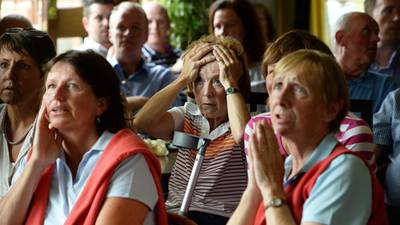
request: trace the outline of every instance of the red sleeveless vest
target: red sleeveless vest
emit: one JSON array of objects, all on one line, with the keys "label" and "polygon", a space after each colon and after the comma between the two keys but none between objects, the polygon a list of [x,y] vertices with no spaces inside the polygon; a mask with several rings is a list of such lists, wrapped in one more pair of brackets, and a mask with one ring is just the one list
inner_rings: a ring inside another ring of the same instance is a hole
[{"label": "red sleeveless vest", "polygon": [[[379,182],[374,174],[370,169],[367,162],[355,152],[350,151],[339,144],[328,157],[317,164],[302,176],[299,181],[292,184],[285,188],[286,195],[288,204],[296,223],[300,224],[302,216],[303,206],[309,195],[317,179],[325,170],[335,158],[343,154],[351,154],[362,159],[370,171],[372,184],[372,205],[371,214],[367,225],[387,225],[388,223],[384,203],[384,194]],[[254,225],[266,225],[265,214],[265,208],[262,202],[258,209],[254,223]]]},{"label": "red sleeveless vest", "polygon": [[[158,161],[148,149],[146,144],[130,130],[124,129],[115,134],[98,161],[93,171],[93,175],[89,177],[86,184],[65,223],[65,225],[91,225],[95,224],[98,214],[101,209],[113,174],[118,165],[125,159],[130,156],[140,153],[144,156],[151,172],[157,188],[159,198],[155,210],[155,215],[157,220],[157,224],[164,225],[168,225],[167,216],[164,203],[163,194],[160,183],[160,166]],[[53,163],[45,172],[42,176],[37,188],[32,199],[31,206],[26,219],[25,224],[34,225],[43,225],[50,190],[52,174],[55,165]]]}]

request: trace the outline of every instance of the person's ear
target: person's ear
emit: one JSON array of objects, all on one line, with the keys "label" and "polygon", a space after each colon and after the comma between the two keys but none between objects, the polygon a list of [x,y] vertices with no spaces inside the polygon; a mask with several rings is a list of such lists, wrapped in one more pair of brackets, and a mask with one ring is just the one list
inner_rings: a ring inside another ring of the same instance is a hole
[{"label": "person's ear", "polygon": [[82,17],[82,24],[86,32],[88,32],[89,25],[89,21],[88,18],[84,17]]},{"label": "person's ear", "polygon": [[337,116],[340,111],[342,110],[343,104],[342,102],[334,102],[336,103],[331,103],[327,104],[327,109],[325,113],[324,120],[329,123],[336,119]]},{"label": "person's ear", "polygon": [[105,98],[100,98],[96,100],[97,102],[97,113],[96,111],[97,116],[100,116],[102,114],[108,109],[109,105],[109,101]]},{"label": "person's ear", "polygon": [[335,40],[338,46],[339,45],[343,45],[343,44],[345,40],[345,34],[343,30],[340,30],[336,32],[335,35]]}]

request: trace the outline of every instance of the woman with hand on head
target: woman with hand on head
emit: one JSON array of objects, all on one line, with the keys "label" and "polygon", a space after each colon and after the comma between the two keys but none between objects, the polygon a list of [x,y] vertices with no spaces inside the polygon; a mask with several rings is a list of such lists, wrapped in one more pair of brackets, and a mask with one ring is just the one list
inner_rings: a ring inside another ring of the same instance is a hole
[{"label": "woman with hand on head", "polygon": [[[270,92],[269,102],[271,110],[271,124],[264,120],[256,123],[254,132],[250,137],[248,153],[249,157],[249,181],[240,203],[228,224],[242,225],[247,224],[289,225],[300,224],[304,225],[341,224],[359,225],[364,224],[387,224],[383,203],[383,194],[378,181],[372,171],[368,167],[368,163],[358,154],[348,150],[336,140],[334,134],[347,113],[348,105],[348,93],[345,79],[339,66],[333,57],[315,50],[299,50],[286,56],[278,62],[272,74],[272,86]],[[289,154],[283,163],[278,149],[275,134],[280,135]]]},{"label": "woman with hand on head", "polygon": [[56,57],[51,61],[45,84],[45,90],[38,118],[32,151],[28,158],[25,166],[7,194],[0,202],[0,224],[28,224],[32,225],[47,224],[158,224],[166,225],[166,217],[162,193],[159,182],[160,168],[157,160],[148,149],[144,142],[128,129],[125,106],[126,101],[120,93],[120,83],[113,69],[104,58],[92,51],[70,51]]},{"label": "woman with hand on head", "polygon": [[[177,80],[153,96],[136,115],[134,122],[135,127],[140,131],[148,134],[153,137],[171,140],[175,131],[180,131],[212,140],[206,150],[205,156],[196,185],[189,210],[189,218],[200,224],[225,224],[238,203],[247,182],[246,161],[243,149],[243,136],[244,128],[250,116],[244,100],[249,92],[249,78],[244,60],[243,50],[239,42],[232,38],[208,36],[196,41],[189,47],[184,55],[183,70]],[[179,149],[176,162],[171,173],[167,205],[171,208],[179,208],[182,203],[184,194],[195,156],[195,151]],[[187,87],[194,96],[195,103],[188,102],[182,107],[178,107],[167,110],[180,91]]]},{"label": "woman with hand on head", "polygon": [[26,29],[18,28],[9,28],[0,38],[0,97],[3,103],[0,107],[0,198],[7,193],[10,187],[10,183],[16,168],[22,163],[22,159],[31,147],[34,130],[33,128],[35,119],[40,106],[40,102],[44,77],[43,66],[52,58],[56,55],[55,49],[53,43],[47,33],[30,28]]}]

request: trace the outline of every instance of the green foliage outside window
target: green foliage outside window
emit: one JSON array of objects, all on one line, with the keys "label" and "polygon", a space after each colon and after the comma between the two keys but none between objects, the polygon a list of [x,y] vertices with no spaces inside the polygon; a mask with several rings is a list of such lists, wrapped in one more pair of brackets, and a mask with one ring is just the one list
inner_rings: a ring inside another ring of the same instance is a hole
[{"label": "green foliage outside window", "polygon": [[168,11],[169,16],[171,20],[171,26],[170,41],[172,45],[178,48],[184,49],[193,41],[208,33],[207,27],[208,23],[208,9],[211,4],[214,0],[160,0],[160,3],[166,7]]}]

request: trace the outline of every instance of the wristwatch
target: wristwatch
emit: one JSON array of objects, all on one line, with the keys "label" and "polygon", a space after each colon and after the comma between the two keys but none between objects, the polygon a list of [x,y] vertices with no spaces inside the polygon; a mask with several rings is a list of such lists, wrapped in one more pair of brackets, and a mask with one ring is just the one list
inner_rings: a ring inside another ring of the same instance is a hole
[{"label": "wristwatch", "polygon": [[237,88],[233,87],[227,87],[229,88],[225,89],[226,95],[232,94],[236,93],[241,91]]},{"label": "wristwatch", "polygon": [[281,198],[279,198],[275,197],[277,198],[273,198],[268,202],[267,202],[265,206],[265,210],[266,210],[271,207],[277,208],[283,206],[281,205],[285,204],[285,200]]}]

